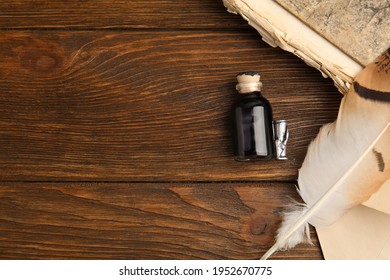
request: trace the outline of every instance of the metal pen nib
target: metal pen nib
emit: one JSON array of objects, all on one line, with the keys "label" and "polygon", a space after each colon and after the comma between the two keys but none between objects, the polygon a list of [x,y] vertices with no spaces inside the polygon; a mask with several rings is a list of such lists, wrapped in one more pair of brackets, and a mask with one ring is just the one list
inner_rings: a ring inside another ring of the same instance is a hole
[{"label": "metal pen nib", "polygon": [[287,159],[286,150],[287,143],[289,135],[288,127],[287,125],[287,121],[283,120],[275,120],[277,121],[273,121],[274,133],[274,135],[276,159],[281,160],[285,160]]}]

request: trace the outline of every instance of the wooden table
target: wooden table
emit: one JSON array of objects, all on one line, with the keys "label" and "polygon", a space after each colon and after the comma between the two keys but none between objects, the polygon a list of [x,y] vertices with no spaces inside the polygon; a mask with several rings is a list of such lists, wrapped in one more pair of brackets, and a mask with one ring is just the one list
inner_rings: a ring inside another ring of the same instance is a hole
[{"label": "wooden table", "polygon": [[[280,212],[292,198],[298,199],[295,188],[297,172],[304,158],[308,144],[316,135],[320,126],[335,119],[341,97],[331,82],[293,55],[266,45],[257,34],[241,17],[227,13],[221,1],[209,0],[164,1],[160,0],[43,1],[16,0],[0,2],[0,259],[257,259],[273,244],[275,232],[280,222]],[[233,161],[230,112],[235,96],[235,76],[239,71],[260,71],[264,85],[263,92],[273,106],[275,119],[287,119],[290,127],[289,160],[247,163]],[[283,259],[322,259],[322,254],[313,229],[314,246],[301,245],[292,250],[278,253],[272,258]]]}]

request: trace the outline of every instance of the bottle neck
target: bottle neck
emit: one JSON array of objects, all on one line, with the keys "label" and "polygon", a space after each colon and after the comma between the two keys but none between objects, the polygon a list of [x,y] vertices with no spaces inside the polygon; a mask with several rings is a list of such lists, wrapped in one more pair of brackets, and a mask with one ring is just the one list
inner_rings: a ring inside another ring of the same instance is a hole
[{"label": "bottle neck", "polygon": [[236,90],[241,94],[248,94],[254,92],[261,92],[262,87],[262,83],[260,82],[241,82],[236,85]]},{"label": "bottle neck", "polygon": [[257,98],[261,96],[262,96],[260,91],[255,91],[254,92],[250,92],[243,94],[239,94],[244,98]]}]

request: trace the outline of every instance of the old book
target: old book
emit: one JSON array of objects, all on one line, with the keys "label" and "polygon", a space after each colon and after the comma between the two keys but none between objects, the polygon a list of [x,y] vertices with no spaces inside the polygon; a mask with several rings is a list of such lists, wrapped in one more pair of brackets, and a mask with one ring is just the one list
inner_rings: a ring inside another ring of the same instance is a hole
[{"label": "old book", "polygon": [[305,62],[321,71],[325,77],[331,77],[340,91],[344,94],[348,89],[355,75],[389,47],[390,31],[390,0],[325,0],[222,0],[230,12],[237,13],[246,19],[250,25],[256,29],[267,43],[274,47],[278,46],[302,58]]}]

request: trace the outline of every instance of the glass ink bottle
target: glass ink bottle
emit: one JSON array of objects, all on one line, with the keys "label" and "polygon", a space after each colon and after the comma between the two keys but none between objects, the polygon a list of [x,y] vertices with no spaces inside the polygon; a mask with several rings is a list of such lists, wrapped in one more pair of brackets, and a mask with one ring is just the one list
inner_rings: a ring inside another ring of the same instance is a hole
[{"label": "glass ink bottle", "polygon": [[[273,122],[272,112],[272,108],[267,99],[263,97],[261,93],[262,85],[259,74],[255,72],[244,72],[237,75],[237,82],[236,89],[241,96],[240,100],[234,105],[233,113],[234,133],[234,158],[238,161],[246,161],[270,159],[275,157],[278,159],[286,159],[285,148],[288,136],[287,126],[286,121],[279,121]],[[277,128],[276,135],[274,135],[275,128]]]}]

